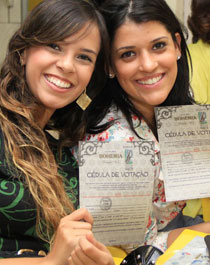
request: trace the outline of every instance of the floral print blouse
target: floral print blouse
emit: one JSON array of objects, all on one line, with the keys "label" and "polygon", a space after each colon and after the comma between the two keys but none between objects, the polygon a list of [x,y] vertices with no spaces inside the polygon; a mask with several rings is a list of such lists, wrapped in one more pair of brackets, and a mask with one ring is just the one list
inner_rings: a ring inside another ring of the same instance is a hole
[{"label": "floral print blouse", "polygon": [[[139,121],[137,116],[133,115],[132,119],[134,126],[136,132],[139,137],[146,140],[150,140],[154,141],[155,145],[155,168],[156,166],[154,177],[153,205],[153,207],[150,213],[146,230],[144,242],[141,244],[152,244],[156,239],[158,234],[158,230],[163,229],[170,221],[176,217],[178,213],[182,210],[185,205],[185,201],[173,202],[166,202],[162,172],[161,168],[160,153],[160,147],[158,142],[151,130],[149,128],[144,120]],[[116,120],[114,124],[106,130],[101,133],[97,134],[87,134],[84,140],[89,141],[117,141],[121,140],[125,141],[129,141],[140,140],[131,129],[126,119],[120,110],[118,110],[114,107],[112,107],[109,112],[101,123],[102,124],[112,120]],[[130,246],[127,245],[122,247],[128,252],[129,252],[134,248],[139,246]]]}]

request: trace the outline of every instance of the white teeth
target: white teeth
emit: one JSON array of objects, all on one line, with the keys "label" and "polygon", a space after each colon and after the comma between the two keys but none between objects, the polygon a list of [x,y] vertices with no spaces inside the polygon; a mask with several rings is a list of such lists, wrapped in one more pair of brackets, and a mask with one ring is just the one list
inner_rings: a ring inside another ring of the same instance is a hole
[{"label": "white teeth", "polygon": [[147,81],[142,81],[138,80],[138,83],[145,85],[150,85],[154,84],[159,81],[162,77],[162,75],[160,76],[146,80]]},{"label": "white teeth", "polygon": [[71,86],[71,84],[60,80],[60,79],[50,76],[47,76],[46,74],[46,79],[50,82],[57,86],[61,88],[70,88]]}]

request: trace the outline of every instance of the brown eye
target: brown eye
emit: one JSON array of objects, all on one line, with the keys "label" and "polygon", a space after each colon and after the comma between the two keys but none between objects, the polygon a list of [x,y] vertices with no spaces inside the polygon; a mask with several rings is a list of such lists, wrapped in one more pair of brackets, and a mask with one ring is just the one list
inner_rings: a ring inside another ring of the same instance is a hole
[{"label": "brown eye", "polygon": [[82,54],[78,56],[78,58],[83,60],[92,62],[92,59],[88,56],[84,54]]},{"label": "brown eye", "polygon": [[136,54],[132,51],[128,51],[124,53],[121,55],[121,58],[126,58],[134,56]]},{"label": "brown eye", "polygon": [[55,50],[60,50],[60,48],[57,44],[53,43],[52,44],[48,44],[47,46]]},{"label": "brown eye", "polygon": [[161,49],[165,47],[166,45],[166,43],[164,42],[159,42],[157,43],[153,46],[153,48],[154,50]]}]

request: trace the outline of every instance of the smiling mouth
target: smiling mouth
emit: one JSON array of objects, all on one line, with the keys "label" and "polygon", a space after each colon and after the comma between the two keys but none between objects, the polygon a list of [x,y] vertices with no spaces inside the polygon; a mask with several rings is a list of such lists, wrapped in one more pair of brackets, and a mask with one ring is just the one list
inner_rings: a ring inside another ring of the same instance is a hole
[{"label": "smiling mouth", "polygon": [[54,85],[60,88],[68,89],[69,88],[73,85],[72,84],[68,82],[66,82],[57,78],[54,76],[45,75],[45,77],[47,80],[48,81]]},{"label": "smiling mouth", "polygon": [[143,81],[139,80],[137,80],[137,83],[144,85],[152,85],[158,82],[162,79],[164,75],[162,75],[164,74],[160,75],[156,77],[148,79]]}]

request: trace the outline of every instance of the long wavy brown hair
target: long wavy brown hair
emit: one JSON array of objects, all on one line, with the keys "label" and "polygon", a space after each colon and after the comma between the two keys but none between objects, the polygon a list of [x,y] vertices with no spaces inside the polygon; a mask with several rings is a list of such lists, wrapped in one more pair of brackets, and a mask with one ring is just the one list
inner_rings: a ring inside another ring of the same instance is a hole
[{"label": "long wavy brown hair", "polygon": [[[94,72],[90,82],[87,88],[88,95],[92,98],[97,94],[104,84],[106,67],[108,59],[108,37],[105,25],[101,15],[90,1],[80,0],[45,0],[32,10],[20,28],[12,37],[9,43],[7,54],[2,66],[0,73],[0,124],[4,137],[7,158],[8,164],[12,164],[15,169],[15,177],[21,177],[32,195],[37,208],[37,218],[36,222],[37,234],[44,240],[49,242],[52,234],[56,229],[59,223],[60,219],[74,210],[73,206],[65,191],[62,178],[58,173],[58,167],[47,140],[45,132],[40,128],[36,122],[38,117],[42,114],[43,106],[35,98],[30,91],[26,82],[25,75],[24,66],[21,65],[20,58],[25,49],[34,46],[47,45],[64,39],[72,34],[76,33],[88,23],[93,24],[98,26],[101,37],[101,49],[98,56]],[[86,128],[86,122],[87,112],[82,111],[74,101],[70,104],[62,109],[57,109],[46,127],[58,131],[60,135],[58,145],[60,149],[65,145],[71,146],[77,143],[84,135]]]}]

